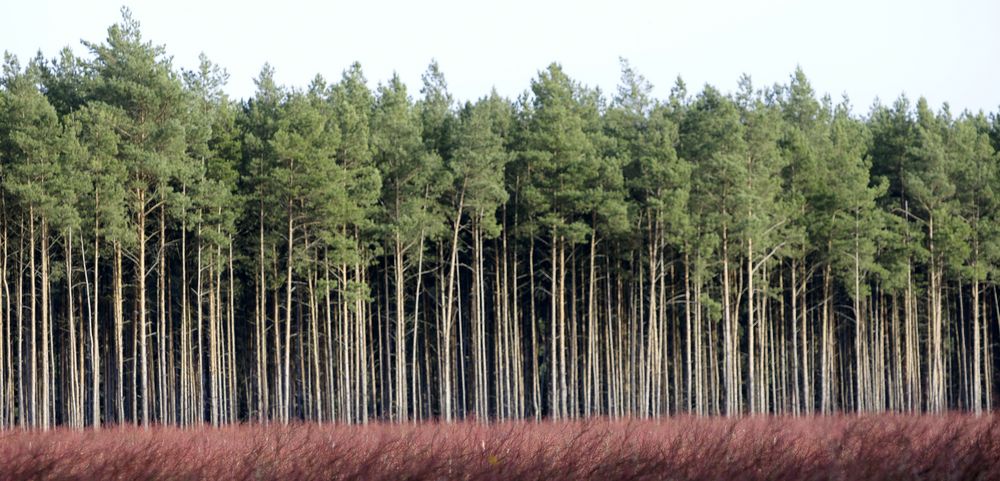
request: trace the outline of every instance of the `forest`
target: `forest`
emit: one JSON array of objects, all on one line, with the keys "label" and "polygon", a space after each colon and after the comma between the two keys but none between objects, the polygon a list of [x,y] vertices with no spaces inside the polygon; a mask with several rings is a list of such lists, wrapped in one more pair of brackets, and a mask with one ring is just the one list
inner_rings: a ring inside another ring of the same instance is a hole
[{"label": "forest", "polygon": [[53,58],[3,58],[0,93],[0,427],[95,427],[111,424],[221,425],[242,422],[371,422],[662,417],[676,415],[830,414],[848,412],[989,412],[997,395],[997,342],[1000,338],[1000,114],[951,110],[901,96],[858,115],[848,99],[817,94],[800,68],[783,85],[757,86],[745,75],[730,94],[708,84],[695,91],[676,78],[667,98],[654,98],[651,83],[622,59],[620,86],[608,93],[576,81],[557,63],[546,66],[514,100],[492,92],[472,102],[453,98],[438,63],[431,62],[416,92],[395,76],[372,87],[357,62],[333,82],[317,75],[305,88],[278,85],[272,66],[262,67],[253,97],[236,101],[225,94],[227,72],[202,55],[197,70],[177,69],[165,48],[144,38],[128,11],[101,42],[84,42],[86,57],[65,49]]}]

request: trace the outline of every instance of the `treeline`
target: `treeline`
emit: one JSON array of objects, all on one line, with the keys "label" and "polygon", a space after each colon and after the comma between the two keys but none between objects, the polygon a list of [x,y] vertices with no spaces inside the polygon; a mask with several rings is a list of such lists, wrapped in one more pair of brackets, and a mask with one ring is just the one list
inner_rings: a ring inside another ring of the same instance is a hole
[{"label": "treeline", "polygon": [[0,88],[0,426],[30,426],[311,420],[344,422],[606,416],[654,417],[677,413],[707,414],[990,410],[996,389],[996,340],[1000,338],[1000,218],[1000,115],[930,109],[925,100],[875,104],[867,116],[855,116],[847,100],[819,99],[800,70],[786,84],[757,89],[746,76],[730,96],[708,85],[694,94],[678,79],[667,100],[652,98],[650,84],[623,61],[621,84],[610,96],[574,81],[556,63],[543,70],[516,101],[491,94],[473,102],[455,102],[437,65],[431,63],[417,97],[396,77],[371,89],[357,63],[332,84],[319,76],[304,89],[281,87],[265,65],[252,98],[234,102],[223,93],[227,73],[203,57],[197,71],[177,71],[163,48],[144,40],[128,11],[82,59],[65,50],[54,60],[5,58]]}]

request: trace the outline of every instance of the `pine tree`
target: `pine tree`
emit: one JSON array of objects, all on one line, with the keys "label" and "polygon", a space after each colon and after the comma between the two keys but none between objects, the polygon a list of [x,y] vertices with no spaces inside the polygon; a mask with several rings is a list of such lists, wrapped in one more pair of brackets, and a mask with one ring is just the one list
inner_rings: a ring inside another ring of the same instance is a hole
[{"label": "pine tree", "polygon": [[57,195],[60,180],[61,158],[67,146],[64,131],[54,108],[37,88],[39,63],[35,62],[22,72],[14,58],[7,57],[4,68],[3,127],[5,140],[3,149],[8,162],[4,185],[5,189],[22,208],[29,226],[29,258],[28,281],[30,285],[29,336],[30,376],[27,385],[22,381],[22,400],[19,407],[22,411],[22,423],[28,417],[31,424],[47,429],[54,423],[54,367],[51,360],[53,322],[50,310],[50,231],[53,222],[59,222],[67,214]]},{"label": "pine tree", "polygon": [[442,331],[444,366],[443,374],[442,413],[449,422],[453,416],[452,400],[453,328],[457,316],[454,303],[458,272],[459,239],[465,224],[472,237],[472,283],[474,304],[471,308],[475,338],[481,342],[475,344],[476,413],[481,416],[489,415],[487,387],[488,383],[485,354],[485,330],[484,241],[500,235],[501,227],[497,222],[497,212],[508,196],[503,184],[505,167],[510,157],[504,146],[503,129],[510,116],[509,106],[494,94],[473,104],[467,103],[460,112],[452,137],[454,144],[446,166],[453,183],[447,194],[449,214],[452,223]]},{"label": "pine tree", "polygon": [[[687,227],[686,209],[689,192],[690,165],[678,159],[676,149],[678,138],[677,126],[672,118],[672,108],[655,102],[651,96],[652,86],[622,59],[622,78],[611,108],[605,116],[605,127],[613,147],[608,157],[616,157],[622,165],[617,169],[624,173],[624,183],[630,195],[631,220],[622,212],[613,211],[626,207],[618,202],[597,201],[612,215],[602,215],[608,222],[603,234],[609,237],[630,233],[632,224],[636,224],[642,242],[647,247],[645,252],[648,278],[648,316],[647,349],[651,357],[650,365],[651,377],[643,395],[644,414],[660,414],[666,406],[666,394],[670,383],[667,377],[668,353],[664,350],[667,321],[664,317],[667,300],[661,287],[666,276],[667,250],[678,253],[682,248],[679,244]],[[596,234],[591,243],[591,266],[593,270],[596,246]],[[588,317],[596,315],[596,306],[590,306]],[[588,306],[597,302],[592,298]],[[602,174],[606,179],[615,177]],[[596,276],[592,269],[590,276]]]},{"label": "pine tree", "polygon": [[345,169],[350,180],[347,186],[350,201],[351,219],[343,231],[353,239],[357,251],[353,257],[345,258],[339,267],[341,287],[341,303],[343,349],[340,356],[342,364],[342,391],[346,391],[343,402],[344,419],[367,421],[369,382],[367,331],[368,320],[365,307],[369,297],[369,289],[365,281],[367,268],[379,246],[375,244],[373,234],[377,227],[375,222],[381,191],[381,175],[373,160],[370,120],[374,106],[374,101],[359,64],[355,63],[343,73],[341,81],[332,88],[331,100],[342,137],[337,153],[337,161]]},{"label": "pine tree", "polygon": [[[747,177],[746,148],[739,110],[733,101],[723,96],[711,86],[706,86],[685,115],[680,131],[683,156],[693,164],[691,188],[692,217],[699,219],[693,227],[697,230],[696,278],[702,278],[703,266],[717,256],[721,280],[721,295],[707,302],[707,308],[711,309],[710,320],[722,318],[723,383],[725,387],[725,413],[733,416],[742,410],[738,350],[739,338],[737,313],[734,304],[733,269],[740,232],[738,219],[747,199]],[[715,309],[721,303],[721,313]]]},{"label": "pine tree", "polygon": [[[102,423],[101,395],[102,391],[101,375],[102,343],[100,333],[104,318],[101,314],[101,260],[109,240],[126,237],[132,232],[125,230],[126,210],[126,197],[123,185],[126,170],[118,158],[118,149],[121,142],[116,126],[120,119],[117,111],[97,102],[87,104],[69,115],[66,122],[73,135],[76,148],[75,174],[89,184],[78,194],[84,223],[81,227],[82,234],[89,237],[92,248],[89,259],[83,258],[84,283],[89,287],[86,294],[88,313],[88,342],[90,346],[91,391],[90,409],[92,425],[97,429]],[[81,257],[85,257],[86,249],[81,239]],[[85,264],[90,260],[90,268]]]},{"label": "pine tree", "polygon": [[996,153],[990,143],[988,122],[982,114],[974,116],[965,112],[953,127],[949,143],[949,155],[954,165],[953,177],[956,187],[956,214],[960,216],[968,228],[962,241],[968,247],[963,264],[953,267],[960,280],[972,282],[970,288],[972,344],[971,389],[967,392],[969,408],[977,414],[989,407],[993,382],[984,374],[989,372],[989,330],[984,319],[986,308],[983,289],[991,274],[989,266],[997,263],[1000,245],[1000,233],[997,229],[997,212],[1000,207],[997,203],[998,171]]},{"label": "pine tree", "polygon": [[150,218],[161,212],[160,208],[173,193],[172,180],[183,167],[185,156],[184,118],[186,113],[182,85],[166,56],[164,48],[143,40],[138,23],[127,9],[123,9],[121,23],[110,27],[105,44],[86,43],[94,57],[91,67],[96,75],[93,98],[120,109],[125,114],[121,127],[124,143],[118,151],[127,170],[126,188],[132,228],[135,232],[135,245],[125,245],[134,263],[137,286],[136,298],[138,303],[136,324],[138,392],[133,394],[140,406],[132,406],[143,426],[149,425],[151,400],[149,364],[147,305],[147,251],[154,236],[149,233]]},{"label": "pine tree", "polygon": [[396,76],[387,84],[379,87],[372,122],[372,145],[375,153],[374,158],[382,176],[382,196],[385,220],[385,237],[388,242],[387,250],[392,253],[393,293],[386,295],[394,307],[394,382],[392,386],[392,419],[408,420],[406,367],[407,313],[406,305],[407,281],[406,270],[410,267],[412,254],[422,254],[425,238],[442,227],[432,201],[437,198],[446,180],[442,174],[441,158],[436,152],[427,152],[421,138],[421,129],[416,110],[401,80]]},{"label": "pine tree", "polygon": [[863,125],[849,117],[847,102],[835,108],[830,128],[829,176],[826,183],[830,190],[831,202],[836,208],[831,217],[830,258],[837,276],[852,300],[854,326],[855,396],[854,406],[857,411],[872,411],[880,409],[878,399],[874,398],[875,384],[884,371],[884,365],[874,364],[873,354],[879,319],[870,319],[864,302],[871,294],[869,287],[872,272],[879,273],[882,269],[876,262],[876,249],[881,239],[879,235],[885,227],[882,213],[877,207],[877,201],[886,191],[888,185],[884,182],[874,184],[869,177],[870,162],[866,155],[869,135]]},{"label": "pine tree", "polygon": [[947,404],[946,394],[947,374],[945,369],[944,336],[943,289],[945,269],[955,257],[962,257],[960,250],[965,248],[961,234],[966,227],[959,217],[952,215],[956,208],[954,200],[956,188],[951,176],[954,167],[947,153],[946,138],[948,125],[951,121],[947,113],[936,115],[930,111],[925,98],[917,102],[916,113],[915,145],[910,148],[912,162],[903,176],[902,182],[914,207],[913,215],[925,232],[927,258],[928,332],[927,340],[928,364],[928,390],[927,409],[933,412],[941,412]]},{"label": "pine tree", "polygon": [[924,358],[920,342],[924,337],[918,324],[918,289],[915,272],[919,259],[926,257],[923,228],[916,221],[914,205],[909,197],[904,177],[913,161],[910,146],[915,143],[915,123],[912,117],[910,102],[904,97],[900,97],[891,108],[878,104],[874,107],[869,123],[872,139],[869,154],[872,160],[871,177],[888,185],[888,189],[880,204],[884,212],[887,229],[881,233],[888,238],[880,247],[879,262],[885,272],[880,281],[883,289],[893,300],[893,310],[902,310],[902,319],[894,341],[902,353],[896,362],[902,367],[896,374],[897,403],[900,409],[912,412],[922,409],[924,394],[923,382]]},{"label": "pine tree", "polygon": [[780,208],[780,174],[785,162],[777,148],[781,125],[780,113],[774,100],[774,92],[755,90],[748,75],[741,78],[736,99],[744,128],[746,179],[743,211],[740,216],[740,227],[744,253],[746,292],[747,376],[748,407],[751,414],[769,411],[768,392],[768,347],[766,343],[770,329],[767,311],[757,304],[768,297],[766,274],[776,259],[775,255],[784,247],[784,227],[787,223],[786,214]]},{"label": "pine tree", "polygon": [[[258,415],[261,419],[282,418],[284,403],[282,356],[277,297],[277,290],[283,287],[275,253],[280,242],[280,230],[274,226],[283,206],[272,203],[269,176],[277,161],[271,142],[277,129],[279,109],[285,95],[284,89],[275,84],[273,67],[265,64],[255,81],[257,88],[255,95],[244,103],[241,114],[236,119],[241,133],[242,159],[240,168],[242,192],[252,203],[254,212],[247,211],[246,226],[257,234],[254,247],[256,292],[255,299],[257,371],[259,375],[257,383]],[[269,342],[267,334],[269,317],[271,321],[273,342]],[[268,293],[274,293],[274,299],[269,310]],[[193,384],[190,388],[193,402],[197,397]],[[273,382],[266,379],[268,371],[274,373]],[[187,301],[184,295],[182,311],[186,312]],[[186,269],[183,284],[187,284]],[[182,320],[188,316],[182,312]],[[189,367],[195,367],[192,359]]]},{"label": "pine tree", "polygon": [[[226,334],[233,335],[233,328],[226,325],[234,314],[223,298],[223,271],[232,270],[231,250],[236,221],[241,216],[240,199],[236,196],[237,180],[236,161],[241,150],[237,137],[235,112],[222,90],[229,75],[202,55],[198,70],[184,73],[185,90],[189,101],[186,135],[187,156],[190,160],[175,171],[173,182],[181,186],[171,194],[166,210],[160,212],[159,293],[166,290],[167,266],[164,255],[167,220],[180,221],[183,239],[181,284],[187,286],[187,248],[188,230],[193,228],[199,259],[194,268],[196,278],[207,277],[208,296],[197,295],[193,310],[199,320],[195,328],[197,339],[192,339],[186,290],[182,301],[182,368],[186,394],[184,402],[194,404],[190,399],[195,381],[189,373],[195,369],[191,348],[203,340],[201,318],[203,310],[208,311],[208,387],[210,421],[216,426],[224,421],[235,400],[235,388],[225,381],[234,382],[231,373],[227,376],[225,367],[232,368],[233,339],[227,339]],[[168,329],[165,296],[161,295],[159,301],[159,327],[165,334]],[[166,378],[166,352],[161,352],[159,368]],[[161,396],[167,397],[166,383],[161,383]],[[196,382],[199,392],[203,384],[200,373]],[[200,281],[195,289],[200,295],[203,286]],[[166,345],[166,338],[160,338],[160,346]],[[166,408],[161,408],[161,417],[166,415]],[[202,357],[199,349],[197,357],[199,364]]]}]

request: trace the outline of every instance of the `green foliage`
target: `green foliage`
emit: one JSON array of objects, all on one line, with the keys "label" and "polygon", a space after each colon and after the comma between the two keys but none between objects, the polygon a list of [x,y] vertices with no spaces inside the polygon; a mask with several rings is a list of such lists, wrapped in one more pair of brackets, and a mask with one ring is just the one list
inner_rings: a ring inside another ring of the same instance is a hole
[{"label": "green foliage", "polygon": [[877,246],[887,240],[883,233],[885,229],[885,216],[876,203],[887,191],[887,183],[883,181],[873,184],[869,176],[871,167],[866,153],[869,149],[870,137],[864,125],[849,116],[847,102],[836,107],[830,127],[830,175],[828,182],[832,204],[838,206],[831,219],[831,260],[847,291],[854,297],[866,296],[868,292],[854,292],[853,275],[861,275],[861,288],[865,290],[867,273],[874,273],[884,278],[887,272],[876,262]]},{"label": "green foliage", "polygon": [[[92,57],[86,69],[94,75],[88,87],[89,102],[99,102],[117,111],[116,129],[120,140],[116,155],[123,170],[113,172],[124,175],[114,180],[122,185],[124,193],[130,228],[137,230],[145,228],[146,218],[159,208],[177,203],[184,193],[175,190],[179,180],[189,176],[191,171],[186,131],[189,103],[180,77],[174,70],[164,48],[143,39],[137,22],[128,10],[123,8],[121,22],[110,27],[104,43],[83,42],[90,50]],[[135,248],[139,233],[118,239],[128,248]],[[107,219],[112,226],[126,225],[125,219]],[[109,199],[112,204],[119,204],[120,199]]]},{"label": "green foliage", "polygon": [[681,156],[692,163],[690,214],[696,234],[693,242],[697,247],[698,256],[704,260],[713,255],[725,236],[731,244],[734,240],[735,216],[745,208],[747,179],[746,147],[740,113],[735,103],[710,86],[706,86],[686,112],[680,128]]},{"label": "green foliage", "polygon": [[[21,204],[35,215],[45,217],[57,227],[63,225],[72,226],[79,221],[72,207],[76,192],[72,183],[77,178],[68,176],[73,170],[68,164],[69,157],[73,154],[73,149],[54,108],[38,88],[39,68],[37,63],[30,64],[26,70],[21,71],[15,59],[8,57],[4,70],[4,94],[0,101],[0,130],[4,134],[3,151],[6,158],[4,188]],[[62,188],[73,189],[63,193]]]},{"label": "green foliage", "polygon": [[952,266],[963,278],[984,281],[989,276],[996,276],[996,267],[1000,254],[1000,236],[998,220],[1000,184],[1000,162],[991,144],[988,120],[981,114],[975,116],[966,113],[951,127],[948,138],[948,151],[954,165],[952,175],[956,188],[954,214],[961,218],[966,228],[964,242],[967,247],[965,262]]},{"label": "green foliage", "polygon": [[766,256],[771,249],[784,247],[785,228],[789,215],[780,201],[781,191],[780,174],[785,165],[785,158],[781,154],[777,143],[782,129],[781,112],[777,105],[774,92],[755,90],[748,76],[743,76],[735,100],[739,108],[745,144],[746,182],[742,208],[747,212],[738,226],[742,240],[753,244],[752,256]]},{"label": "green foliage", "polygon": [[328,100],[332,105],[332,115],[341,137],[336,153],[336,162],[344,168],[347,178],[345,188],[349,199],[340,207],[345,210],[344,215],[348,227],[364,233],[359,240],[356,236],[354,241],[366,243],[354,247],[366,251],[374,251],[377,247],[375,242],[369,241],[375,228],[376,211],[381,192],[381,173],[374,163],[371,141],[371,117],[374,106],[374,99],[371,92],[368,88],[360,64],[354,63],[343,73],[341,81],[332,87]]},{"label": "green foliage", "polygon": [[460,113],[454,136],[454,148],[447,166],[456,189],[464,191],[464,209],[474,217],[487,236],[494,237],[500,233],[500,226],[497,222],[496,215],[497,209],[507,201],[508,195],[504,183],[504,173],[511,156],[505,148],[504,129],[509,124],[512,113],[509,104],[494,94],[473,104],[468,102]]},{"label": "green foliage", "polygon": [[626,61],[622,60],[622,78],[611,107],[605,115],[606,135],[614,141],[609,156],[614,155],[621,157],[625,185],[628,190],[634,216],[652,216],[654,223],[661,224],[670,243],[680,248],[689,229],[689,219],[687,215],[691,165],[678,157],[677,148],[679,141],[678,127],[675,120],[682,106],[672,104],[665,105],[655,102],[651,96],[652,85],[630,67]]},{"label": "green foliage", "polygon": [[968,227],[962,218],[956,215],[957,205],[955,197],[957,190],[953,177],[957,159],[950,153],[949,142],[951,118],[946,110],[939,115],[932,114],[925,99],[921,98],[917,103],[916,116],[915,142],[909,150],[911,162],[901,179],[908,197],[915,207],[914,213],[921,221],[926,232],[928,253],[933,256],[932,262],[950,267],[960,265],[968,254],[968,245],[966,241]]},{"label": "green foliage", "polygon": [[398,76],[394,76],[388,83],[379,87],[372,120],[372,141],[375,163],[378,167],[382,177],[382,199],[387,233],[400,238],[404,245],[410,245],[424,235],[431,235],[442,230],[444,225],[435,209],[434,201],[447,185],[441,157],[438,153],[427,151],[421,137],[422,129],[418,113],[407,93],[406,88]]},{"label": "green foliage", "polygon": [[[117,154],[121,140],[116,127],[121,120],[121,112],[100,102],[90,102],[68,115],[65,122],[73,138],[73,163],[76,175],[90,184],[76,193],[85,217],[94,219],[94,226],[98,231],[90,233],[102,237],[116,239],[131,239],[133,232],[125,227],[126,210],[124,186],[121,180],[125,178],[125,167]],[[91,228],[88,221],[84,227]]]},{"label": "green foliage", "polygon": [[[209,335],[229,337],[232,351],[257,346],[258,364],[233,353],[201,373],[250,378],[288,362],[281,376],[309,375],[273,387],[300,409],[314,392],[363,412],[383,410],[388,366],[396,361],[410,371],[387,376],[413,386],[414,414],[434,416],[441,393],[429,388],[452,366],[456,382],[481,382],[503,368],[526,376],[525,392],[556,376],[582,379],[583,389],[564,387],[570,409],[606,402],[635,406],[669,405],[693,394],[671,384],[673,378],[731,376],[707,396],[742,401],[732,378],[773,369],[812,369],[767,377],[761,396],[786,396],[788,380],[834,384],[860,389],[880,376],[868,356],[907,357],[906,373],[889,372],[896,394],[879,393],[901,407],[925,380],[928,352],[965,377],[988,366],[963,359],[971,341],[988,354],[996,315],[994,292],[1000,273],[1000,115],[932,109],[925,99],[876,103],[865,117],[853,113],[849,101],[819,97],[800,68],[783,84],[759,89],[745,75],[731,94],[708,85],[694,95],[679,77],[665,99],[654,98],[652,84],[622,59],[620,85],[609,97],[572,79],[557,62],[540,71],[524,94],[512,101],[493,92],[475,101],[456,101],[437,62],[429,64],[416,101],[397,75],[371,90],[359,63],[351,64],[334,84],[318,76],[304,89],[280,86],[269,64],[259,72],[253,97],[235,102],[224,93],[229,74],[202,54],[195,69],[178,71],[163,47],[147,41],[126,8],[120,21],[80,59],[64,48],[54,60],[37,55],[24,66],[7,54],[0,79],[0,236],[10,292],[2,298],[17,303],[47,275],[55,345],[77,347],[110,341],[111,311],[122,316],[122,345],[152,342],[145,356],[131,347],[103,358],[125,363],[151,355],[162,363],[181,315],[234,322]],[[556,362],[552,334],[527,316],[550,309],[566,322],[555,340],[568,341],[568,360]],[[659,366],[617,393],[601,370],[620,370],[627,366]],[[68,343],[68,313],[77,314],[99,338]],[[69,283],[56,268],[30,279],[28,263],[39,254],[52,265],[66,261]],[[58,370],[93,369],[90,352],[71,362],[61,350],[52,356]],[[501,400],[511,412],[555,404],[540,387],[537,400]],[[120,269],[102,252],[118,247],[148,270]],[[973,291],[984,330],[964,336]],[[204,395],[195,378],[193,352],[183,359],[186,389]],[[499,383],[477,390],[475,403],[490,405],[506,387]],[[850,379],[849,360],[871,363],[872,379]],[[160,281],[138,300],[126,294],[155,273]],[[882,351],[859,349],[867,335],[893,344]],[[844,349],[844,320],[855,323],[855,346]],[[431,361],[444,342],[457,349],[454,359]],[[159,369],[146,380],[167,391],[171,382]],[[80,393],[57,381],[57,404]],[[975,392],[953,383],[947,396],[971,398]],[[203,330],[191,329],[181,343],[205,342]],[[380,302],[396,306],[396,336],[383,323],[395,318]],[[212,386],[234,399],[242,397],[241,388]],[[440,331],[446,310],[459,329]],[[141,312],[164,323],[132,324]],[[820,396],[850,398],[853,391],[840,389]],[[812,405],[796,391],[786,403]],[[117,407],[107,384],[102,404]],[[724,311],[731,324],[715,326]],[[944,340],[929,340],[939,326]]]},{"label": "green foliage", "polygon": [[600,155],[596,145],[601,143],[597,98],[597,93],[580,87],[567,76],[558,64],[552,64],[532,82],[532,106],[526,118],[525,132],[521,142],[519,171],[523,172],[524,188],[520,195],[528,213],[552,236],[564,237],[573,242],[580,242],[601,222],[614,228],[621,227],[625,209],[621,200],[623,195],[621,168],[615,168],[617,160]]}]

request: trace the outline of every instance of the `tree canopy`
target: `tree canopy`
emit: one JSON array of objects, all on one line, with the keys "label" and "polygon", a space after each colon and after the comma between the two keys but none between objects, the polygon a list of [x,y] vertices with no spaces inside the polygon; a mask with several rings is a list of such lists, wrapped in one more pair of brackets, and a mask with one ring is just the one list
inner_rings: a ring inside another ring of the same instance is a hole
[{"label": "tree canopy", "polygon": [[516,100],[491,92],[477,99],[455,99],[438,62],[432,60],[415,95],[397,75],[371,86],[357,62],[332,82],[319,75],[305,87],[279,85],[272,66],[262,67],[251,99],[226,96],[227,72],[202,54],[194,71],[178,69],[165,48],[145,38],[128,10],[80,58],[68,49],[21,63],[9,54],[4,57],[0,91],[0,427],[162,422],[184,424],[303,419],[325,421],[553,417],[700,414],[992,410],[1000,319],[1000,114],[939,109],[904,96],[859,115],[848,100],[819,96],[798,67],[783,85],[759,86],[743,75],[730,93],[708,84],[692,92],[678,77],[666,99],[655,98],[652,83],[622,58],[620,86],[610,95],[581,83],[557,62],[544,67]]}]

